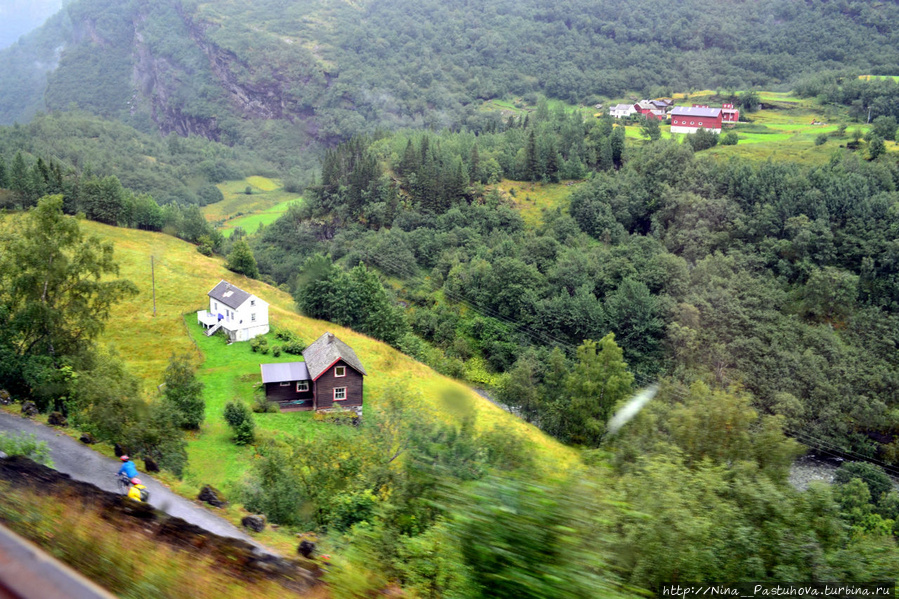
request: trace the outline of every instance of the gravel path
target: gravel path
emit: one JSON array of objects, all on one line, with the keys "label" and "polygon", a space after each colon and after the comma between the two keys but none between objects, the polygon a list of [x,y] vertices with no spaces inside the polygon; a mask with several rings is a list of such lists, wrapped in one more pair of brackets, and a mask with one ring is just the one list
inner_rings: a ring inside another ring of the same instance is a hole
[{"label": "gravel path", "polygon": [[[50,427],[41,425],[16,415],[0,412],[0,432],[14,434],[22,432],[35,435],[37,439],[48,444],[55,469],[70,476],[74,479],[90,483],[106,491],[120,493],[115,475],[120,466],[120,462],[97,453],[78,441]],[[149,503],[160,510],[219,535],[240,539],[252,544],[263,553],[278,557],[278,554],[260,544],[229,522],[196,503],[174,493],[142,472],[141,479],[151,494]]]}]

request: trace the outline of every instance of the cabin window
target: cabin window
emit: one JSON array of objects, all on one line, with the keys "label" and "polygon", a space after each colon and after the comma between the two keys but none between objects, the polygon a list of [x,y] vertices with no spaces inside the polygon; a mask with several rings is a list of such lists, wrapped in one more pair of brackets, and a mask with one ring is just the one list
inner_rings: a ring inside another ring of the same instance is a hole
[{"label": "cabin window", "polygon": [[251,321],[256,321],[256,315],[255,313],[251,313]]},{"label": "cabin window", "polygon": [[298,381],[296,384],[296,391],[299,392],[305,392],[309,391],[309,382],[307,381]]},{"label": "cabin window", "polygon": [[346,367],[344,366],[338,366],[336,367],[335,368],[335,377],[342,377],[346,376]]},{"label": "cabin window", "polygon": [[284,381],[279,383],[279,386],[286,387],[286,386],[290,386],[291,383],[288,381]]},{"label": "cabin window", "polygon": [[346,400],[346,387],[340,387],[334,389],[334,401]]}]

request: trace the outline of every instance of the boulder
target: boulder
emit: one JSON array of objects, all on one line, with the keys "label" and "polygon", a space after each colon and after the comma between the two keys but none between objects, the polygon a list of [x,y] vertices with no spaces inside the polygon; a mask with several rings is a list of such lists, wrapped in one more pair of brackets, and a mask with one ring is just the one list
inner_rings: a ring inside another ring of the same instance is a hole
[{"label": "boulder", "polygon": [[7,454],[1,451],[0,452],[0,459],[5,459],[9,456]]},{"label": "boulder", "polygon": [[265,527],[265,517],[261,515],[249,515],[242,518],[241,523],[244,527],[257,532],[262,532]]},{"label": "boulder", "polygon": [[198,500],[203,501],[215,507],[221,508],[225,506],[227,502],[224,499],[220,491],[219,491],[210,485],[205,485],[201,490],[197,498]]},{"label": "boulder", "polygon": [[308,540],[303,540],[298,547],[298,553],[305,558],[310,559],[315,549],[315,543]]},{"label": "boulder", "polygon": [[84,432],[80,437],[80,441],[85,444],[94,444],[97,442],[93,435],[88,432]]},{"label": "boulder", "polygon": [[0,389],[0,405],[10,405],[13,401],[11,396],[8,391],[4,389]]},{"label": "boulder", "polygon": [[116,456],[116,457],[120,457],[124,455],[128,455],[128,453],[119,443],[115,443],[114,446],[114,452]]},{"label": "boulder", "polygon": [[34,403],[30,401],[25,401],[21,406],[21,412],[24,417],[34,417],[39,413],[38,409]]},{"label": "boulder", "polygon": [[55,411],[49,414],[48,420],[48,424],[52,426],[67,427],[67,419],[61,412]]},{"label": "boulder", "polygon": [[160,468],[154,459],[149,457],[144,456],[143,459],[145,468],[143,469],[147,472],[157,473],[160,472]]}]

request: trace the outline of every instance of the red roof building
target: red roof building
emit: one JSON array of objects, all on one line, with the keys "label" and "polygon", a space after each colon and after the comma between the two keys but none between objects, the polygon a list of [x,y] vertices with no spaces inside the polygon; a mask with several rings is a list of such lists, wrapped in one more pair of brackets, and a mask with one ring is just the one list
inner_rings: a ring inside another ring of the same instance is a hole
[{"label": "red roof building", "polygon": [[723,119],[721,108],[710,108],[706,106],[694,106],[692,107],[675,107],[671,112],[671,133],[681,133],[692,134],[702,128],[714,133],[721,133]]},{"label": "red roof building", "polygon": [[735,123],[739,121],[739,109],[736,109],[733,104],[727,103],[722,104],[722,119],[724,123]]}]

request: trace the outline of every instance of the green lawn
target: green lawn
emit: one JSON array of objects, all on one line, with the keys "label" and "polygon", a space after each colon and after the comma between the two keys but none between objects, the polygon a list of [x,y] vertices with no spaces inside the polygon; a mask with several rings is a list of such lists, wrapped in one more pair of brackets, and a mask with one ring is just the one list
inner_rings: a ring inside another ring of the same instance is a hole
[{"label": "green lawn", "polygon": [[[221,183],[217,185],[224,197],[222,201],[207,205],[201,210],[209,222],[224,222],[237,217],[249,214],[268,211],[279,205],[299,198],[298,194],[284,191],[279,181],[263,177],[253,176],[245,179]],[[251,194],[246,193],[246,187],[250,188]]]},{"label": "green lawn", "polygon": [[[230,399],[238,399],[252,405],[255,390],[261,383],[260,364],[302,361],[303,357],[282,353],[280,357],[252,352],[250,343],[234,343],[229,345],[221,335],[206,336],[193,313],[184,317],[188,332],[204,358],[197,375],[205,385],[206,418],[200,435],[195,436],[189,446],[190,463],[185,481],[199,487],[209,481],[232,482],[239,480],[253,458],[253,449],[235,446],[231,440],[231,430],[223,419],[224,406]],[[317,428],[330,425],[314,422],[312,412],[254,414],[258,428],[277,436],[287,434],[305,437],[315,434]],[[272,332],[265,335],[270,347],[281,343]]]}]

